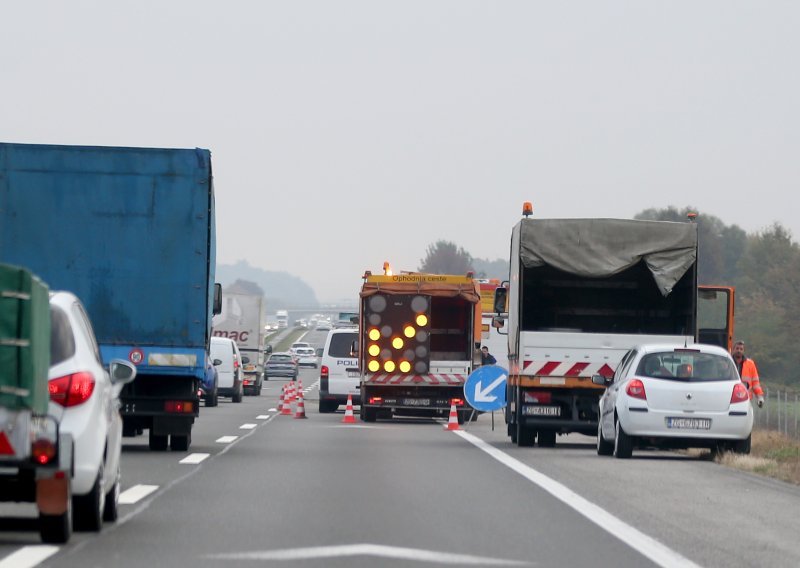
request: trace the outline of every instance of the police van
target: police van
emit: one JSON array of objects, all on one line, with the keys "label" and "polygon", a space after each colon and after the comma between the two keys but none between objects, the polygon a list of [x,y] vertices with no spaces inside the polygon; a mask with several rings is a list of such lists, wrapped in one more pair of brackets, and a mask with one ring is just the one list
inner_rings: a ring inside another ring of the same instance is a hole
[{"label": "police van", "polygon": [[350,394],[354,404],[360,404],[360,377],[358,369],[358,357],[351,351],[358,341],[358,327],[332,329],[327,335],[320,363],[319,413],[331,413],[336,411],[340,404],[345,404]]}]

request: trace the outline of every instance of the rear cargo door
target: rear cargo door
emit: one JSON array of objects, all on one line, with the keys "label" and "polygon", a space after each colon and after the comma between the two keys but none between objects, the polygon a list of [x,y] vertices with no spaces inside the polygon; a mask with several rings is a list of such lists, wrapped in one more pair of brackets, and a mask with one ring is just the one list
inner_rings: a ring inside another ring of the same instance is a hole
[{"label": "rear cargo door", "polygon": [[735,289],[731,287],[707,286],[698,286],[698,343],[717,345],[731,351],[734,332],[734,309]]}]

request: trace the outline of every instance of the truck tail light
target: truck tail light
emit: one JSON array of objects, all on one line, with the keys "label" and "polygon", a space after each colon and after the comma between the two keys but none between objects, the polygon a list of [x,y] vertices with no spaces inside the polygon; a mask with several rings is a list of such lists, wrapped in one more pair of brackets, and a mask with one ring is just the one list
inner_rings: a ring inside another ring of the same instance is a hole
[{"label": "truck tail light", "polygon": [[545,391],[524,391],[524,402],[530,404],[550,404],[552,401],[552,393]]},{"label": "truck tail light", "polygon": [[88,372],[79,372],[49,380],[48,388],[51,401],[52,401],[64,407],[72,407],[86,402],[91,396],[94,390],[95,382],[93,375]]},{"label": "truck tail light", "polygon": [[369,404],[379,405],[383,403],[383,398],[381,397],[370,397],[369,400]]},{"label": "truck tail light", "polygon": [[328,379],[329,375],[329,370],[328,366],[324,365],[321,365],[320,370],[320,378],[323,379]]},{"label": "truck tail light", "polygon": [[31,458],[37,463],[41,465],[46,465],[52,461],[56,457],[57,451],[55,444],[52,440],[39,438],[33,442],[31,450]]},{"label": "truck tail light", "polygon": [[730,404],[739,403],[749,400],[749,394],[744,384],[740,382],[735,384],[732,393]]},{"label": "truck tail light", "polygon": [[449,401],[451,405],[462,406],[464,405],[464,399],[460,398],[453,398]]},{"label": "truck tail light", "polygon": [[194,408],[193,401],[172,401],[165,401],[164,408],[165,412],[171,413],[182,414],[192,413]]},{"label": "truck tail light", "polygon": [[647,400],[647,398],[644,385],[642,381],[638,379],[632,379],[628,384],[626,388],[626,394],[631,397],[643,400]]}]

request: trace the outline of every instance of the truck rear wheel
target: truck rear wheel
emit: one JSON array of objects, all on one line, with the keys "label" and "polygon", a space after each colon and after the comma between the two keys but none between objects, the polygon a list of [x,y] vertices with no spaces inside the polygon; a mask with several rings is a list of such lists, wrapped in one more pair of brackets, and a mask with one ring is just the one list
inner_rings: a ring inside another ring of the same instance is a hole
[{"label": "truck rear wheel", "polygon": [[170,436],[170,446],[171,450],[176,451],[188,451],[191,443],[191,434],[185,435],[176,435],[174,434]]},{"label": "truck rear wheel", "polygon": [[540,447],[555,447],[556,443],[556,430],[539,430],[538,435],[538,443]]},{"label": "truck rear wheel", "polygon": [[519,420],[516,425],[517,426],[516,433],[517,443],[519,447],[532,447],[534,444],[536,436],[536,432],[534,429],[524,426]]},{"label": "truck rear wheel", "polygon": [[375,422],[377,418],[377,410],[373,408],[366,408],[362,406],[361,411],[360,409],[360,414],[362,421],[367,422]]},{"label": "truck rear wheel", "polygon": [[155,451],[166,451],[168,444],[168,435],[155,435],[151,427],[149,431],[149,446],[150,450]]},{"label": "truck rear wheel", "polygon": [[66,511],[60,515],[49,515],[39,514],[39,530],[41,539],[44,543],[63,544],[68,542],[72,533],[72,519],[71,508],[69,505]]}]

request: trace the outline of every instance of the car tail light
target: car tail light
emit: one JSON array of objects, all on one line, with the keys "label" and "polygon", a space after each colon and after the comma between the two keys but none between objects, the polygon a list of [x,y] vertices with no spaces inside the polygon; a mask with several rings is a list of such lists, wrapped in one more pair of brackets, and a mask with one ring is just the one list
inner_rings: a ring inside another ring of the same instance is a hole
[{"label": "car tail light", "polygon": [[193,403],[190,401],[165,401],[164,408],[166,412],[171,413],[183,414],[186,413],[193,413]]},{"label": "car tail light", "polygon": [[328,366],[324,365],[322,365],[320,369],[320,377],[326,380],[329,376],[329,370]]},{"label": "car tail light", "polygon": [[57,450],[53,441],[48,439],[38,439],[32,443],[31,453],[32,459],[37,463],[41,465],[45,465],[51,462],[56,456]]},{"label": "car tail light", "polygon": [[743,383],[736,383],[734,386],[730,402],[731,404],[744,402],[749,400],[749,394],[746,387]]},{"label": "car tail light", "polygon": [[80,372],[67,375],[50,380],[48,387],[51,401],[52,401],[64,407],[72,407],[86,402],[92,395],[95,385],[95,381],[93,375],[87,372]]},{"label": "car tail light", "polygon": [[462,406],[464,405],[464,400],[461,398],[453,398],[449,401],[451,405]]},{"label": "car tail light", "polygon": [[644,385],[642,381],[638,379],[633,379],[627,384],[626,391],[627,395],[633,398],[639,398],[637,399],[647,400],[647,398]]},{"label": "car tail light", "polygon": [[541,404],[550,404],[552,401],[552,393],[544,391],[524,391],[524,403]]},{"label": "car tail light", "polygon": [[240,365],[238,360],[236,359],[234,359],[233,365],[235,370],[239,368]]},{"label": "car tail light", "polygon": [[369,404],[375,404],[377,405],[382,404],[383,400],[383,398],[381,397],[370,397],[369,400]]}]

